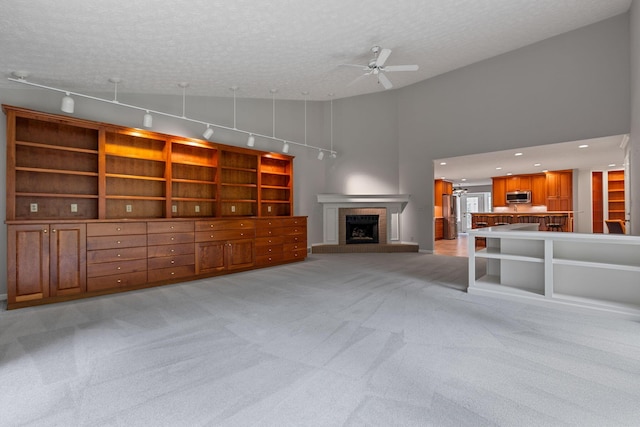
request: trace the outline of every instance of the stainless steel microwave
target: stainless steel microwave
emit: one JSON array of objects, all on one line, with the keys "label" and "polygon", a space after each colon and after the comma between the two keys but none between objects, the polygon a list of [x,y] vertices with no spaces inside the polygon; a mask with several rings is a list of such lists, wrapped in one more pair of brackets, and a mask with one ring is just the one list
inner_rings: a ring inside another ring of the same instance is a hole
[{"label": "stainless steel microwave", "polygon": [[507,203],[531,203],[531,191],[512,191],[506,193],[506,199]]}]

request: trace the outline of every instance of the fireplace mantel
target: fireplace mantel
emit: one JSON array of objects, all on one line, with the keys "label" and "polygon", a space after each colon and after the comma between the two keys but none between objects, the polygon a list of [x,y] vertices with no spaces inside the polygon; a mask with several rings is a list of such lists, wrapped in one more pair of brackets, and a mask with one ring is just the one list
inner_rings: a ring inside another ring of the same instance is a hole
[{"label": "fireplace mantel", "polygon": [[317,194],[317,201],[323,205],[323,244],[339,244],[339,233],[340,229],[339,218],[339,209],[344,208],[382,208],[386,209],[387,217],[386,231],[387,241],[382,243],[400,243],[400,217],[402,212],[409,201],[410,195],[403,194],[363,195],[333,194]]}]

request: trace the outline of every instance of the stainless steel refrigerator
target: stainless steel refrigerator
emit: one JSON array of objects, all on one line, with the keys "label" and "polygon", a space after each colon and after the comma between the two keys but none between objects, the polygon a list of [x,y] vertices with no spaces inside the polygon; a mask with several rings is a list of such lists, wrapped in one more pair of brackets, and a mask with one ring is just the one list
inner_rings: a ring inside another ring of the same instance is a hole
[{"label": "stainless steel refrigerator", "polygon": [[444,220],[444,238],[449,240],[456,239],[457,235],[457,210],[456,212],[457,200],[455,195],[442,194],[442,213]]}]

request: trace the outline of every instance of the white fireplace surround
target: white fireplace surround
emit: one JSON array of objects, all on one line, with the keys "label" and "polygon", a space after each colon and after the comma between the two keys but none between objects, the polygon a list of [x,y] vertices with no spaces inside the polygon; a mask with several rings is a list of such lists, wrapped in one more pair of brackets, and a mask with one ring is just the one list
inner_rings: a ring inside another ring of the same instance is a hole
[{"label": "white fireplace surround", "polygon": [[323,205],[323,244],[339,244],[340,240],[339,208],[381,208],[386,209],[387,227],[386,234],[387,238],[386,242],[380,241],[380,243],[401,243],[400,238],[401,214],[410,198],[410,195],[403,194],[395,195],[356,195],[334,194],[318,194],[317,197],[318,202]]}]

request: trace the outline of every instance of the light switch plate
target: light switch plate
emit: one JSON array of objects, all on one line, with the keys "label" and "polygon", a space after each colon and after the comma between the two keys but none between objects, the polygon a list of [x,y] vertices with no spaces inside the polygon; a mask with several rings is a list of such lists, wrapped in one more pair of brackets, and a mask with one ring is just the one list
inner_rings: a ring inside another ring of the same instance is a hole
[{"label": "light switch plate", "polygon": [[195,212],[198,213],[200,212],[200,207],[201,206],[197,205],[195,207]]},{"label": "light switch plate", "polygon": [[271,206],[268,206],[267,209],[268,212],[271,212],[272,210]]},{"label": "light switch plate", "polygon": [[172,213],[177,213],[177,205],[172,205]]},{"label": "light switch plate", "polygon": [[35,213],[33,212],[38,212],[38,204],[36,203],[31,203],[30,206],[30,212]]},{"label": "light switch plate", "polygon": [[235,205],[232,205],[231,208],[231,212],[235,212],[236,210],[236,209]]},{"label": "light switch plate", "polygon": [[126,212],[132,212],[132,205],[128,204],[125,206]]},{"label": "light switch plate", "polygon": [[78,205],[74,203],[70,205],[70,209],[72,213],[74,213],[78,212]]}]

